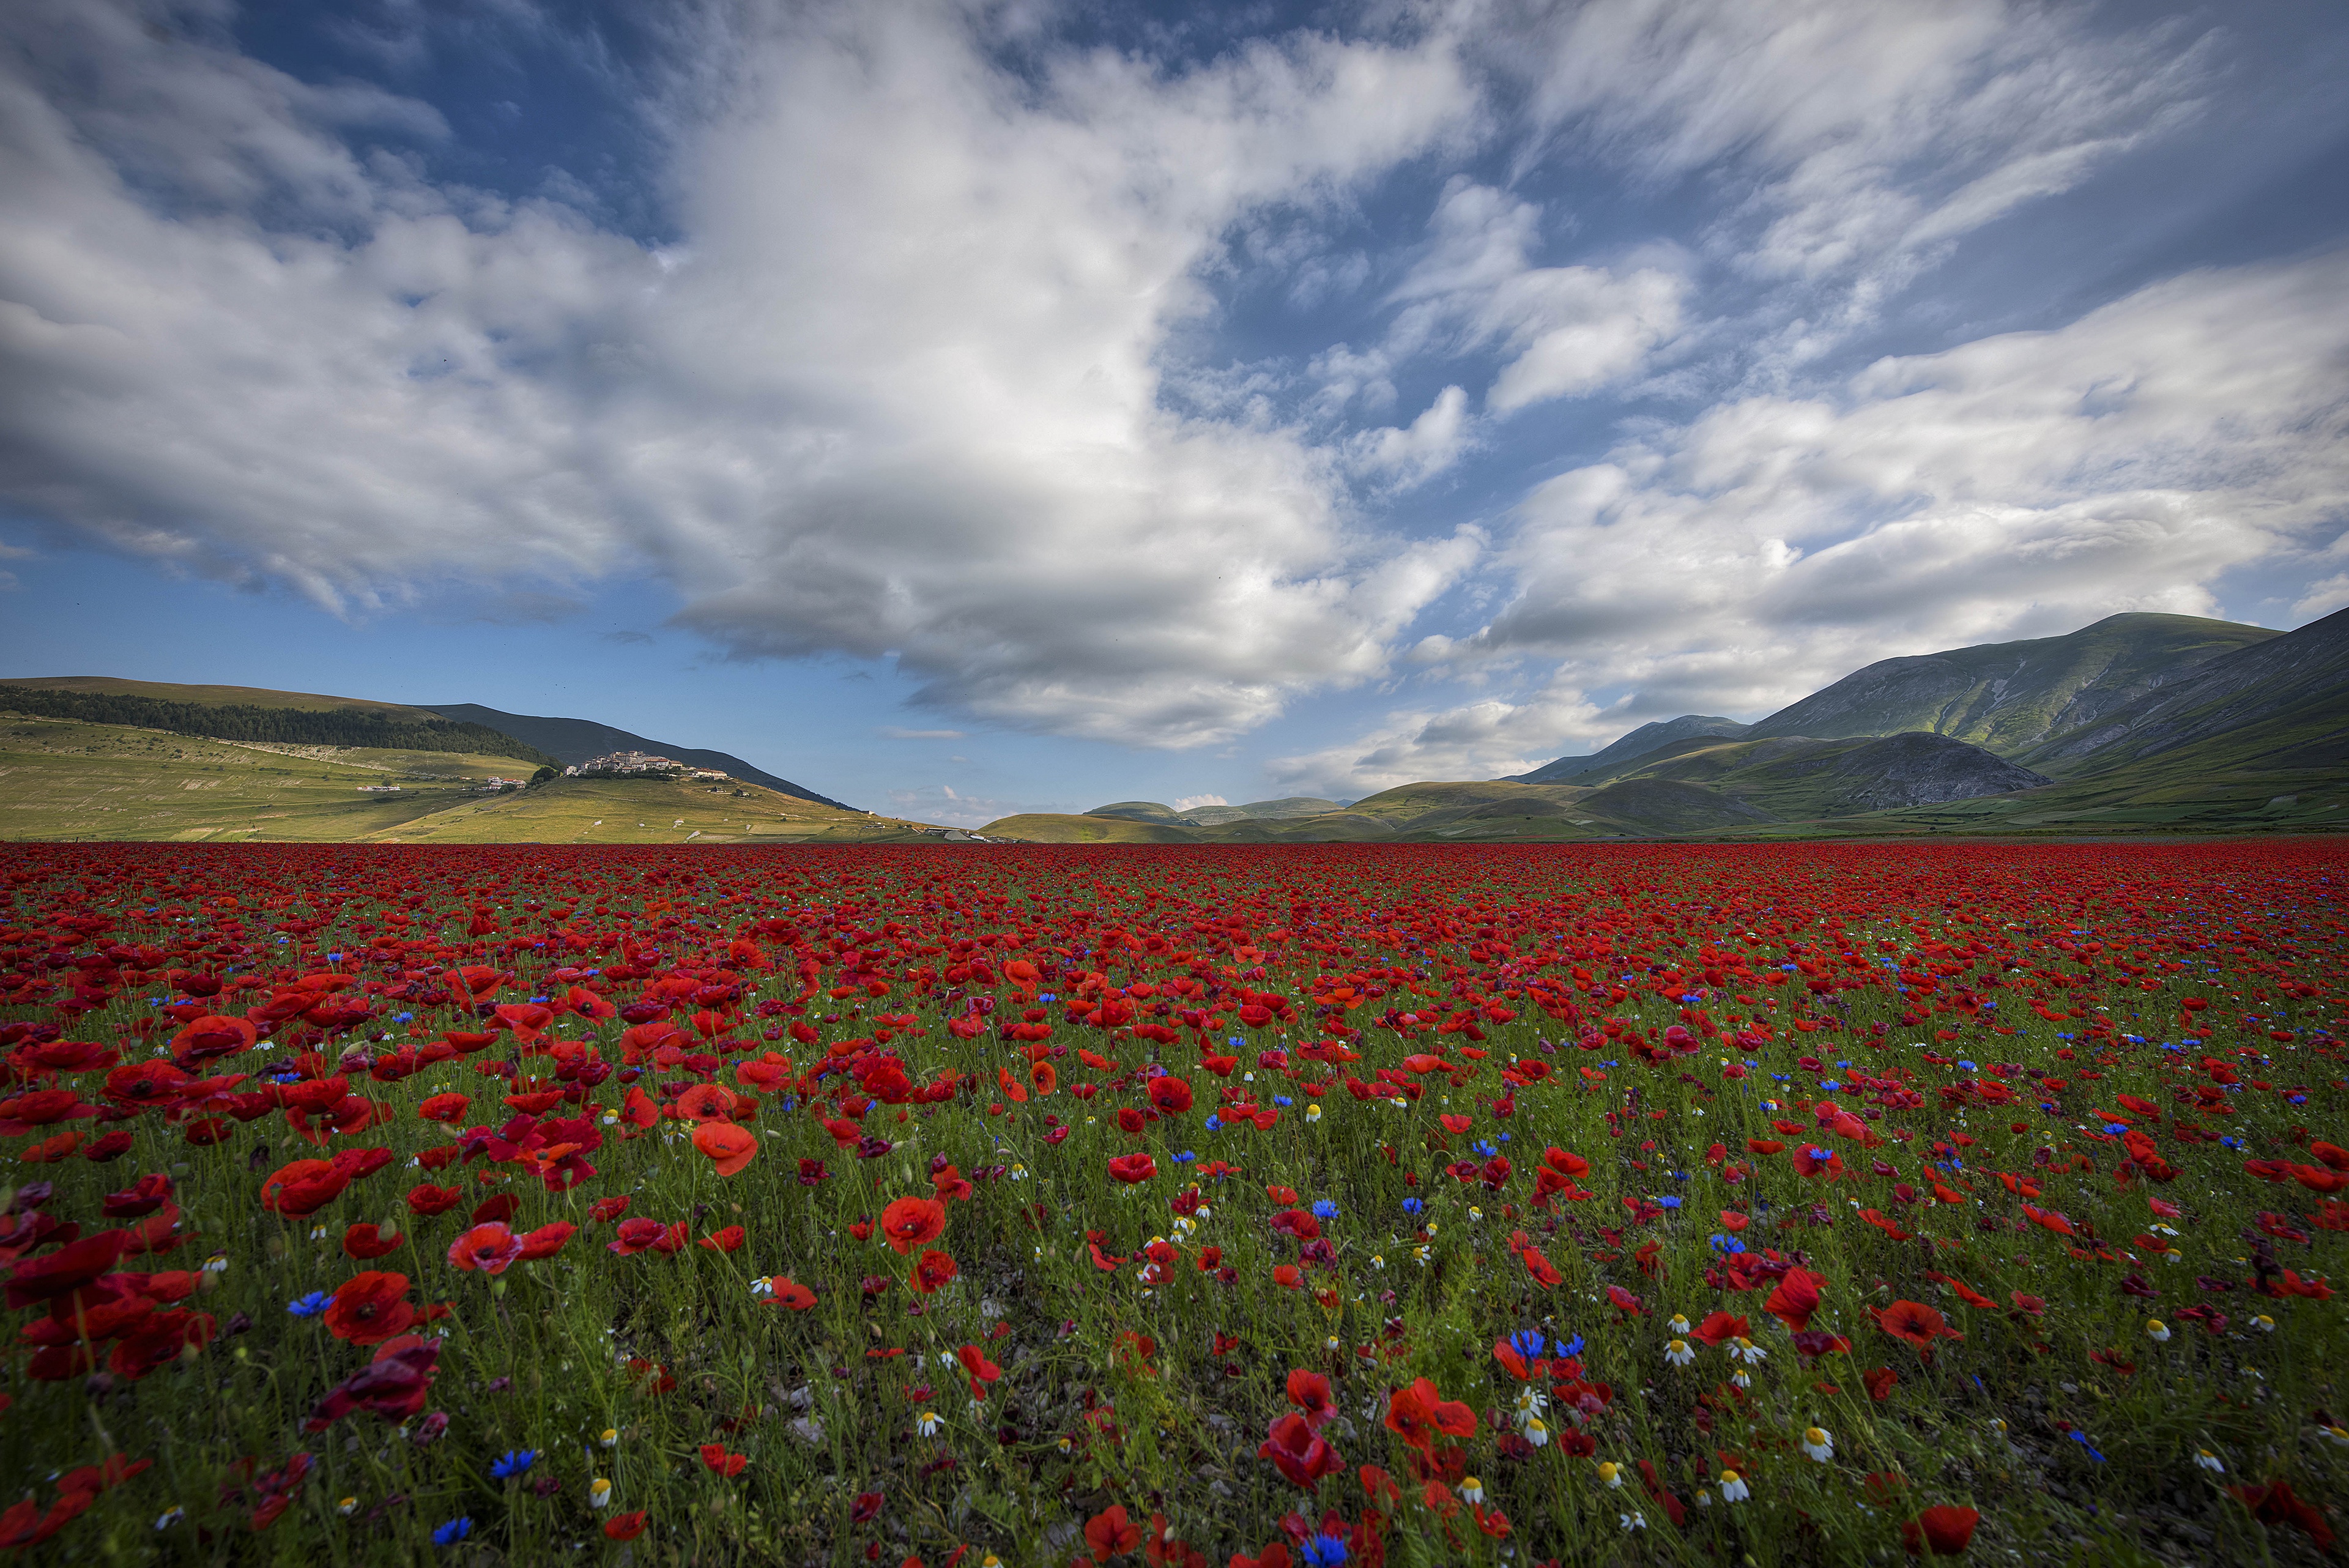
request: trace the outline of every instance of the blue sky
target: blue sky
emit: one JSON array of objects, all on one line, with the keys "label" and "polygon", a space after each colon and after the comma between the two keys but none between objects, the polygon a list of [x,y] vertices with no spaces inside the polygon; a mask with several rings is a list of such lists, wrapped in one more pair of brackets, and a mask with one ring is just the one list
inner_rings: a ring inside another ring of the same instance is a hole
[{"label": "blue sky", "polygon": [[2292,628],[2348,603],[2349,29],[2336,7],[1691,0],[1299,5],[280,4],[20,0],[0,28],[0,672],[230,682],[593,717],[677,742],[729,749],[838,799],[950,823],[1130,798],[1235,801],[1510,774],[1685,711],[1754,719],[1878,657],[2067,630],[2121,609],[2166,609]]}]

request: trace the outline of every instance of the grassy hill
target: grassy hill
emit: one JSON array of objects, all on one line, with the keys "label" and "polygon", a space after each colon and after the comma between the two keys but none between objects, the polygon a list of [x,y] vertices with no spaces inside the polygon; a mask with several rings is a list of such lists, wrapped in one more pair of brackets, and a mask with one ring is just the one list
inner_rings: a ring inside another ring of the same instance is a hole
[{"label": "grassy hill", "polygon": [[1070,844],[1136,844],[1206,842],[1206,836],[1197,830],[1175,825],[1112,815],[1033,813],[1017,815],[996,820],[978,830],[983,836],[1034,843]]},{"label": "grassy hill", "polygon": [[654,740],[594,721],[571,718],[515,714],[474,704],[450,704],[432,707],[428,711],[447,720],[479,724],[540,749],[564,765],[574,765],[603,755],[629,750],[667,756],[690,765],[721,771],[735,778],[813,803],[843,809],[853,809],[729,753]]},{"label": "grassy hill", "polygon": [[1949,735],[2003,754],[2015,754],[2059,734],[2089,724],[2183,677],[2206,661],[2277,638],[2269,628],[2182,616],[2135,613],[2113,616],[2064,636],[1987,645],[1878,661],[1758,722],[1746,734],[1750,740],[1790,735],[1830,739],[1921,731]]},{"label": "grassy hill", "polygon": [[[341,703],[304,694],[281,694],[298,701],[275,703],[189,698],[187,692],[238,695],[235,688],[181,688],[84,678],[0,685],[0,709],[38,717],[133,727],[212,739],[287,744],[399,749],[508,756],[534,767],[554,765],[554,758],[498,730],[391,705]],[[98,691],[88,687],[136,685],[146,689],[139,691]]]}]

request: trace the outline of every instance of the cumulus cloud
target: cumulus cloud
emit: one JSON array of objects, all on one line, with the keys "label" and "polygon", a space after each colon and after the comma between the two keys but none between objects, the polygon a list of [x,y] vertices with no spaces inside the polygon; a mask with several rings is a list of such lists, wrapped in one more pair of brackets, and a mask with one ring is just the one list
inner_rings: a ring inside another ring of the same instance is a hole
[{"label": "cumulus cloud", "polygon": [[1618,723],[1568,685],[1561,684],[1516,701],[1489,697],[1446,710],[1401,709],[1391,711],[1370,732],[1336,746],[1272,760],[1267,771],[1276,785],[1332,797],[1367,794],[1412,782],[1491,779],[1530,771]]},{"label": "cumulus cloud", "polygon": [[1210,794],[1191,795],[1178,797],[1171,803],[1172,808],[1180,813],[1210,806],[1225,806],[1230,804],[1224,796]]},{"label": "cumulus cloud", "polygon": [[2028,202],[2069,189],[2109,159],[2191,119],[2211,76],[2210,49],[2168,26],[2116,33],[2095,28],[2087,9],[2022,0],[1951,0],[1930,6],[1882,5],[1879,0],[1595,0],[1527,22],[1495,63],[1532,78],[1534,113],[1559,143],[1589,148],[1659,184],[1702,171],[1744,182],[1749,194],[1719,213],[1704,239],[1714,256],[1756,277],[1819,286],[1814,311],[1789,322],[1777,349],[1797,360],[1874,310],[1961,235]]},{"label": "cumulus cloud", "polygon": [[682,239],[655,252],[551,202],[508,202],[423,182],[409,161],[356,151],[355,125],[419,139],[440,133],[430,111],[378,92],[312,90],[200,35],[168,39],[145,25],[161,7],[41,0],[16,9],[0,92],[0,350],[14,393],[0,408],[0,491],[31,514],[120,549],[216,576],[283,580],[329,607],[363,611],[415,602],[446,579],[525,580],[543,594],[625,570],[662,574],[687,597],[678,619],[736,657],[889,657],[920,681],[920,699],[1019,726],[1158,745],[1216,742],[1268,719],[1300,691],[1378,674],[1390,639],[1417,612],[1339,507],[1332,456],[1284,431],[1169,414],[1158,398],[1168,334],[1210,303],[1198,275],[1243,215],[1345,188],[1429,147],[1462,122],[1474,93],[1443,39],[1388,44],[1306,35],[1251,42],[1190,69],[1112,53],[1041,52],[1013,73],[977,11],[946,5],[818,8],[741,23],[712,42],[709,113],[679,123],[669,192]]},{"label": "cumulus cloud", "polygon": [[[1379,781],[1507,772],[1540,741],[1588,745],[1649,720],[1692,711],[1755,718],[1878,658],[2062,631],[2126,609],[2212,614],[2212,583],[2231,568],[2302,558],[2313,568],[2302,615],[2330,607],[2346,579],[2315,576],[2349,550],[2349,389],[2339,370],[2349,359],[2349,250],[2289,263],[2191,274],[2140,291],[2056,331],[2001,335],[1940,354],[1883,359],[1818,399],[1752,398],[1717,407],[1689,425],[1655,431],[1534,489],[1494,553],[1516,591],[1489,624],[1467,639],[1426,639],[1415,657],[1431,670],[1552,658],[1537,696],[1515,701],[1486,698],[1445,711],[1402,713],[1352,745],[1282,763],[1293,777]],[[1584,694],[1610,692],[1602,716]]]}]

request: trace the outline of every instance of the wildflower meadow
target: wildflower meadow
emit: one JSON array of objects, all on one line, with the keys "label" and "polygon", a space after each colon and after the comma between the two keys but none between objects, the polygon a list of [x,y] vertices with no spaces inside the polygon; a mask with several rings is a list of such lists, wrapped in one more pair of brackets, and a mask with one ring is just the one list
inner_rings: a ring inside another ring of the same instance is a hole
[{"label": "wildflower meadow", "polygon": [[1860,1563],[1933,1556],[2005,1562],[2310,1563],[2330,1559],[2349,1460],[2334,1255],[2349,1233],[2343,845],[696,848],[0,846],[0,1272],[15,1339],[0,1398],[0,1545],[43,1563],[1066,1564]]}]

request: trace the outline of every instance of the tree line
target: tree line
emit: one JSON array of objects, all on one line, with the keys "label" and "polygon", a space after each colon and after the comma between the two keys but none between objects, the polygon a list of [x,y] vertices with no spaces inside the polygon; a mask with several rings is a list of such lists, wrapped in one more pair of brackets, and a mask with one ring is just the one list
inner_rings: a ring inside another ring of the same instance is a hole
[{"label": "tree line", "polygon": [[125,694],[70,692],[0,684],[0,710],[39,717],[152,729],[172,733],[231,741],[388,749],[502,756],[560,768],[557,760],[528,744],[481,724],[435,718],[419,720],[349,708],[325,710],[277,709],[242,704],[200,704]]}]

